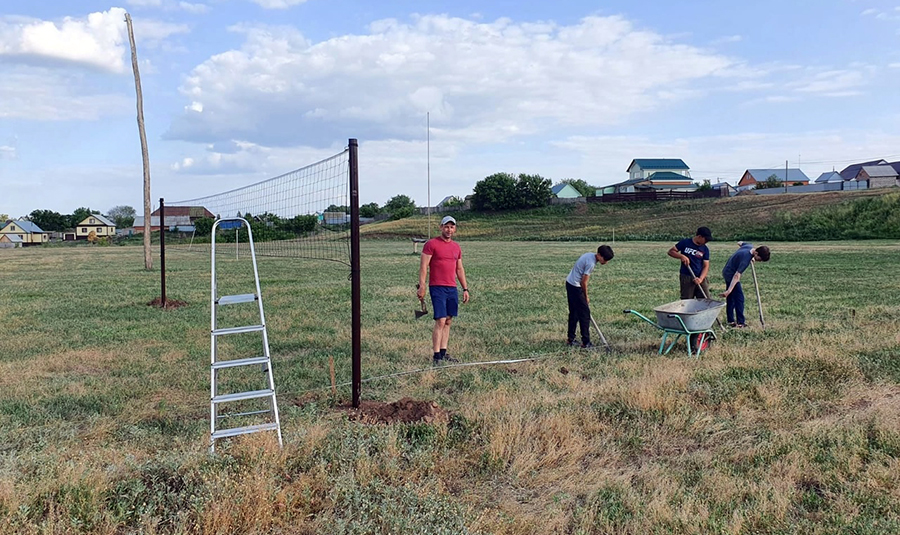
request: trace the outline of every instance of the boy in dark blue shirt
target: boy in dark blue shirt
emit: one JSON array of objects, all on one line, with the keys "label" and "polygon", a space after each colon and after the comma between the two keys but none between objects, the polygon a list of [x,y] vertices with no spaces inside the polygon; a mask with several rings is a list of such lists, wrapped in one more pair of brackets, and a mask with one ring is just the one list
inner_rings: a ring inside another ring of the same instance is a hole
[{"label": "boy in dark blue shirt", "polygon": [[712,239],[710,228],[705,227],[699,227],[694,238],[685,238],[674,245],[668,252],[668,256],[679,259],[682,264],[680,271],[680,299],[703,298],[709,296],[708,274],[710,254],[706,243]]},{"label": "boy in dark blue shirt", "polygon": [[723,269],[722,274],[728,288],[720,296],[726,298],[726,308],[727,320],[730,326],[741,328],[746,327],[744,312],[744,296],[740,280],[743,272],[755,261],[767,262],[770,257],[770,251],[768,247],[762,246],[754,248],[751,243],[743,242],[738,242],[739,248],[729,259]]}]

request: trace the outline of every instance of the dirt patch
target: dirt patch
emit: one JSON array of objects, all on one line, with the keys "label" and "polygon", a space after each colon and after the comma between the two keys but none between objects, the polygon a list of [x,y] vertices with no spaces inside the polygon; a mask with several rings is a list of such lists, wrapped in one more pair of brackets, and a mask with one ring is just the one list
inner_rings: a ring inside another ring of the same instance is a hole
[{"label": "dirt patch", "polygon": [[405,397],[395,402],[389,403],[373,401],[361,401],[359,409],[348,405],[342,405],[338,407],[348,412],[350,419],[365,423],[380,424],[425,422],[423,423],[444,422],[449,421],[449,412],[442,408],[432,401],[420,401]]},{"label": "dirt patch", "polygon": [[149,306],[157,308],[170,309],[175,309],[186,306],[189,304],[187,302],[175,299],[166,299],[165,303],[163,303],[161,297],[157,297],[146,304]]}]

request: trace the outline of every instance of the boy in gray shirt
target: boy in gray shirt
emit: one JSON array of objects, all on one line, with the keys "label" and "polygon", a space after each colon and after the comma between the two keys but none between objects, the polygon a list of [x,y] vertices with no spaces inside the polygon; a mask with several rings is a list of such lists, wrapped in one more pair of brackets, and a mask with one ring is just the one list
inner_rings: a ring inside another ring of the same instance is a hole
[{"label": "boy in gray shirt", "polygon": [[601,245],[595,253],[585,253],[579,257],[566,279],[566,287],[569,311],[567,345],[575,346],[576,325],[580,325],[581,343],[581,348],[590,348],[594,346],[590,340],[590,321],[591,315],[589,306],[588,289],[588,280],[597,263],[603,265],[614,257],[613,250],[607,245]]}]

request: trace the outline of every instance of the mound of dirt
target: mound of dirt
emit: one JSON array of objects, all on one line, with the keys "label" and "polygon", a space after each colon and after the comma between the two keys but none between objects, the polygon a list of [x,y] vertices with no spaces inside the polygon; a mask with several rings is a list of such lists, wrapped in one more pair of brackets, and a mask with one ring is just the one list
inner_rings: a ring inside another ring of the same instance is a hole
[{"label": "mound of dirt", "polygon": [[391,403],[372,401],[361,401],[359,409],[345,405],[340,408],[347,410],[351,419],[366,423],[404,423],[423,422],[427,423],[438,422],[448,422],[450,413],[432,401],[420,401],[405,397],[395,402]]},{"label": "mound of dirt", "polygon": [[160,297],[156,297],[146,305],[157,308],[172,309],[183,307],[188,305],[187,302],[174,299],[166,299],[165,304]]}]

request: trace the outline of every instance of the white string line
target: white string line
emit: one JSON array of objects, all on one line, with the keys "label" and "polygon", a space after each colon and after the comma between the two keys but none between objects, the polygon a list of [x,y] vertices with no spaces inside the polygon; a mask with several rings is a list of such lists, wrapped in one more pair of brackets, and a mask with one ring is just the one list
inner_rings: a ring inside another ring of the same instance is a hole
[{"label": "white string line", "polygon": [[[550,358],[570,354],[567,352],[556,352],[526,358],[514,359],[447,364],[411,370],[384,375],[371,377],[361,380],[361,383],[366,383],[378,380],[415,374],[429,371],[446,370],[446,369],[501,364],[512,364],[524,362],[542,360]],[[309,392],[331,388],[330,384],[329,386],[317,387],[293,393],[280,393],[277,395],[300,395]],[[352,386],[352,382],[334,384],[334,388]]]}]

